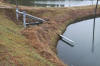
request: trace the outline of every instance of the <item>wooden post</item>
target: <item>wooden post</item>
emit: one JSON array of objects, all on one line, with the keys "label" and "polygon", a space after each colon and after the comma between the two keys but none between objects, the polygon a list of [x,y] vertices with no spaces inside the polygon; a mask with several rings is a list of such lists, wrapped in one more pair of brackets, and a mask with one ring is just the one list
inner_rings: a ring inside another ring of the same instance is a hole
[{"label": "wooden post", "polygon": [[23,11],[23,24],[26,29],[26,13],[27,12]]}]

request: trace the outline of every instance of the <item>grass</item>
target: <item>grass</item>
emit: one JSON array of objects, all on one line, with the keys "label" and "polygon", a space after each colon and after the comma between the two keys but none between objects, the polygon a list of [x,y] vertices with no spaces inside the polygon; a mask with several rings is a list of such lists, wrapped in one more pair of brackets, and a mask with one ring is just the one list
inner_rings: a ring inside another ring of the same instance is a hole
[{"label": "grass", "polygon": [[[0,52],[3,52],[1,53],[0,54],[0,60],[3,62],[0,62],[0,64],[7,64],[9,66],[17,65],[22,66],[56,66],[64,66],[63,62],[60,61],[56,55],[57,54],[53,51],[56,51],[57,41],[59,38],[57,34],[55,33],[61,34],[63,33],[68,25],[76,22],[79,21],[86,19],[93,18],[94,14],[94,7],[88,6],[87,8],[86,6],[80,7],[62,8],[46,8],[38,7],[40,8],[32,7],[20,6],[20,10],[25,10],[26,12],[35,16],[43,18],[49,20],[45,23],[37,26],[31,26],[28,28],[23,30],[22,26],[16,25],[17,24],[15,19],[15,10],[13,8],[9,8],[5,6],[6,7],[4,11],[0,11],[0,50],[1,48]],[[100,16],[100,11],[99,13],[100,8],[99,6],[97,14]],[[5,65],[0,65],[0,66],[4,66]],[[9,19],[6,18],[10,17],[9,18]],[[21,30],[22,34],[20,32]],[[30,43],[28,42],[29,40],[30,42]],[[51,63],[52,62],[54,63]],[[13,65],[10,65],[11,64]]]},{"label": "grass", "polygon": [[0,11],[0,66],[54,66],[56,65],[52,63],[47,60],[39,55],[36,51],[31,45],[32,44],[29,44],[28,40],[19,32],[23,29],[22,26],[19,26],[17,25],[12,21],[5,16],[4,12]]}]

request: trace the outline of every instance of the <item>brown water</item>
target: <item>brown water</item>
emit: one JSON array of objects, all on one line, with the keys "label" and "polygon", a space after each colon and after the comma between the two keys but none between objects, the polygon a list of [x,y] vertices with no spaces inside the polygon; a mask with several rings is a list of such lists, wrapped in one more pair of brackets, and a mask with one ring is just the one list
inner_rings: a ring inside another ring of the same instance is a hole
[{"label": "brown water", "polygon": [[93,19],[91,19],[79,22],[71,25],[67,27],[67,28],[64,34],[63,35],[73,40],[74,41],[75,41],[74,45],[76,46],[72,47],[71,47],[65,43],[63,41],[59,40],[57,48],[58,55],[61,60],[66,64],[69,64],[69,66],[100,66],[100,18],[97,18],[96,20],[96,24],[95,39],[95,44],[94,49],[95,47],[94,53],[91,52],[92,48],[92,34],[93,30],[92,32],[93,28],[92,30],[93,26]]}]

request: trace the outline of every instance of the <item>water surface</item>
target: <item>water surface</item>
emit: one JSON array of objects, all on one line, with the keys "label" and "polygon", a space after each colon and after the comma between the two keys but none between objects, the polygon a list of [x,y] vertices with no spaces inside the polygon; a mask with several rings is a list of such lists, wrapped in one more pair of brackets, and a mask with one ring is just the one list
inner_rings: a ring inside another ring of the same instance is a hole
[{"label": "water surface", "polygon": [[[95,5],[97,0],[18,0],[18,4],[20,5],[33,6],[46,7],[66,7],[79,6],[84,6],[91,5]],[[10,0],[7,1],[14,4],[16,4],[16,1]],[[99,3],[100,5],[100,0]]]},{"label": "water surface", "polygon": [[[81,6],[94,5],[96,4],[96,0],[90,0],[92,1],[88,0],[36,0],[38,1],[34,1],[34,5],[37,6],[51,7],[68,7],[77,6]],[[100,2],[99,3],[100,5]]]},{"label": "water surface", "polygon": [[91,52],[92,48],[92,37],[93,19],[82,21],[71,25],[67,27],[65,33],[63,35],[73,40],[74,42],[75,40],[75,47],[71,47],[65,43],[63,41],[59,40],[57,48],[58,55],[61,60],[66,64],[69,64],[69,66],[100,66],[100,28],[99,30],[100,26],[100,18],[97,18],[96,20],[96,24],[95,39],[95,49],[94,53]]}]

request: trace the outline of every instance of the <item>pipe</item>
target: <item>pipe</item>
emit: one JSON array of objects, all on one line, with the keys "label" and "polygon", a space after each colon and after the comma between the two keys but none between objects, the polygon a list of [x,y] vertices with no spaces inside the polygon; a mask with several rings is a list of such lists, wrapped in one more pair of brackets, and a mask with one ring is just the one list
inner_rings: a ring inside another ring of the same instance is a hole
[{"label": "pipe", "polygon": [[93,28],[93,33],[92,46],[92,52],[94,52],[94,48],[95,40],[94,42],[95,38],[95,28],[96,16],[98,5],[98,1],[100,0],[97,0],[95,9],[94,13],[94,17]]},{"label": "pipe", "polygon": [[59,38],[68,45],[72,47],[74,47],[73,43],[75,42],[70,39],[62,35],[56,34],[61,37]]}]

